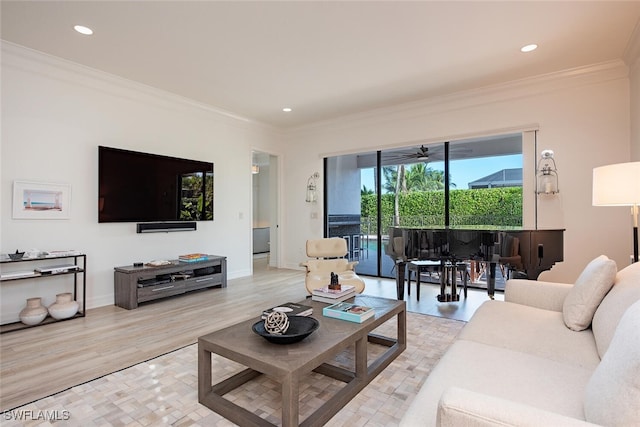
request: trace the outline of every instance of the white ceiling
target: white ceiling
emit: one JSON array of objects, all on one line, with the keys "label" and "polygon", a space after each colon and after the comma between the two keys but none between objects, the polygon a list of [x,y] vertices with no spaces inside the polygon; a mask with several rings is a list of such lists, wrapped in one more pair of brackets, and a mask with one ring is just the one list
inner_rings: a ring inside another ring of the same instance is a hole
[{"label": "white ceiling", "polygon": [[[1,2],[1,39],[168,91],[252,119],[283,128],[288,128],[376,108],[623,58],[640,17],[640,1],[536,1],[532,2],[506,1],[287,1],[5,1]],[[92,27],[94,36],[81,36],[72,29],[76,23]],[[520,46],[537,42],[539,49],[529,54],[520,53]],[[294,109],[289,114],[281,111],[285,105]]]}]

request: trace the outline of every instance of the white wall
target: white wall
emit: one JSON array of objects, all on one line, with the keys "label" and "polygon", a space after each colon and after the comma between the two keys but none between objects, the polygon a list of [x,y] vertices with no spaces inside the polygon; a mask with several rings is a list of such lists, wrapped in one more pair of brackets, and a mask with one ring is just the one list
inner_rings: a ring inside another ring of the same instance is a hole
[{"label": "white wall", "polygon": [[[16,249],[38,248],[42,250],[75,249],[88,254],[87,283],[87,304],[88,308],[113,304],[113,267],[157,259],[174,259],[181,253],[203,252],[227,256],[229,278],[251,274],[252,180],[250,170],[253,148],[279,154],[279,133],[269,128],[157,90],[9,44],[2,43],[2,117],[0,221],[1,253],[12,252]],[[98,145],[103,145],[214,162],[214,222],[198,222],[198,231],[192,232],[136,234],[134,224],[97,224],[97,179]],[[67,220],[12,220],[12,184],[14,179],[67,184],[72,185],[71,218]],[[46,296],[45,303],[55,300],[55,290],[43,290],[41,281],[3,282],[1,287],[2,323],[16,319],[26,297]]]},{"label": "white wall", "polygon": [[255,174],[252,174],[253,190],[253,227],[257,228],[270,226],[272,221],[270,217],[271,213],[271,200],[270,196],[271,192],[270,185],[270,166],[268,161],[269,155],[261,152],[260,156],[266,158],[266,161],[260,163],[259,173]]},{"label": "white wall", "polygon": [[636,59],[631,68],[630,77],[630,83],[631,133],[631,161],[640,161],[640,57]]},{"label": "white wall", "polygon": [[[574,281],[588,262],[600,254],[606,254],[623,266],[628,264],[631,249],[630,220],[626,209],[595,207],[591,206],[591,177],[593,167],[630,160],[630,107],[628,69],[621,61],[537,78],[352,116],[301,128],[287,134],[288,155],[284,167],[288,175],[285,193],[297,196],[285,207],[288,226],[285,233],[285,264],[293,268],[304,256],[305,239],[322,236],[322,221],[310,218],[311,207],[305,205],[302,184],[311,172],[322,169],[322,156],[370,151],[395,146],[403,146],[412,141],[441,141],[534,128],[538,128],[538,150],[549,148],[555,151],[560,180],[561,194],[555,202],[538,213],[538,228],[567,228],[564,237],[564,261],[540,277],[551,280]],[[315,209],[322,210],[320,201]]]},{"label": "white wall", "polygon": [[[329,214],[338,215],[350,214],[360,215],[361,211],[360,197],[355,198],[352,196],[360,194],[361,184],[361,172],[357,165],[357,156],[350,156],[348,157],[335,157],[328,160],[327,165],[327,173],[331,174],[331,179],[328,184],[329,187],[327,193],[331,199],[328,202]],[[318,197],[322,197],[321,192]]]}]

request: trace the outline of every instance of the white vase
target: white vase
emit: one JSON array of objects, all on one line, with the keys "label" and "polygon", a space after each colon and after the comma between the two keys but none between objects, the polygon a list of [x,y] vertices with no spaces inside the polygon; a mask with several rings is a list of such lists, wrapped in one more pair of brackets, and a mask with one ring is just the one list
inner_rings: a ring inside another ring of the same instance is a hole
[{"label": "white vase", "polygon": [[55,319],[59,320],[73,317],[78,311],[79,307],[79,303],[73,300],[73,297],[71,293],[62,293],[56,295],[56,302],[50,305],[48,309],[49,314]]},{"label": "white vase", "polygon": [[41,297],[35,297],[33,298],[28,298],[26,306],[19,314],[20,321],[27,325],[36,325],[42,322],[46,317],[48,313],[47,308],[41,304]]}]

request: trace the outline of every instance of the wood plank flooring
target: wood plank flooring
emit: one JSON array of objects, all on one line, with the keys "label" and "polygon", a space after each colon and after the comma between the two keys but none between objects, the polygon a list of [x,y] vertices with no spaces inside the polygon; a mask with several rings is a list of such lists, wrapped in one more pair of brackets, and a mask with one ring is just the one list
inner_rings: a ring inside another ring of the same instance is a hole
[{"label": "wood plank flooring", "polygon": [[[0,411],[6,411],[74,386],[196,342],[199,336],[244,320],[257,317],[264,308],[288,301],[300,301],[306,297],[303,271],[266,268],[266,261],[256,260],[253,276],[230,280],[227,288],[205,290],[141,305],[138,309],[128,310],[110,306],[87,310],[86,317],[3,334],[0,339]],[[414,294],[407,298],[408,310],[463,320],[468,319],[478,305],[487,298],[484,291],[471,292],[468,299],[459,303],[437,304],[435,286],[422,285],[421,302],[415,301],[415,284]],[[366,294],[396,298],[394,280],[367,278]]]}]

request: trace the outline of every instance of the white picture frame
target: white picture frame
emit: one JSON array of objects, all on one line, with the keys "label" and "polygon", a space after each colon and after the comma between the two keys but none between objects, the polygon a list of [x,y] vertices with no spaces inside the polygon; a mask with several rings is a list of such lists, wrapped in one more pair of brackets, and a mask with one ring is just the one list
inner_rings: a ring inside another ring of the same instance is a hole
[{"label": "white picture frame", "polygon": [[68,219],[70,216],[71,200],[71,186],[67,184],[20,181],[17,180],[13,182],[13,219]]}]

